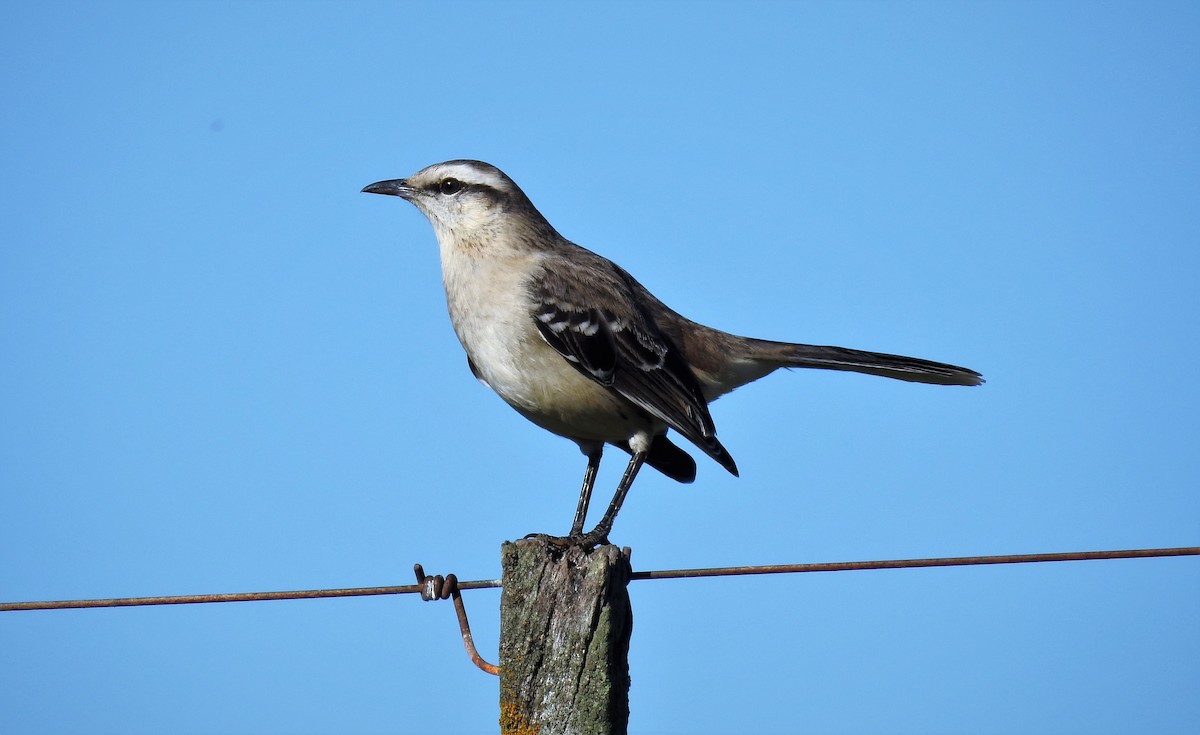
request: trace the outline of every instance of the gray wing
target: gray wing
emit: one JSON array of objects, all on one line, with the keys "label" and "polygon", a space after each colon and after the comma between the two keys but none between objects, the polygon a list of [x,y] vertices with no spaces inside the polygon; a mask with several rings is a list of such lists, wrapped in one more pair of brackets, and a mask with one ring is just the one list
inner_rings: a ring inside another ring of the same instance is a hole
[{"label": "gray wing", "polygon": [[578,269],[573,262],[556,261],[530,283],[537,306],[532,318],[546,342],[583,374],[613,390],[681,434],[736,476],[736,463],[716,437],[715,426],[696,377],[670,339],[655,326],[636,297],[645,290],[633,278],[613,264],[586,251],[595,260]]}]

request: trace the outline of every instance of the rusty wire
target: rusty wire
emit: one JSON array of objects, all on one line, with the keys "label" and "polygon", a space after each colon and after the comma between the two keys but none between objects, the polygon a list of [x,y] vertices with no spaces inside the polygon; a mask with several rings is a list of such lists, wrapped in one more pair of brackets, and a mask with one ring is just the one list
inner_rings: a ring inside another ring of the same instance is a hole
[{"label": "rusty wire", "polygon": [[632,572],[630,580],[640,580],[764,574],[824,572],[977,565],[1072,561],[1200,555],[1200,547],[1172,547],[1166,548],[1025,554],[987,556],[924,558],[846,562],[833,562],[669,570]]},{"label": "rusty wire", "polygon": [[[234,602],[327,598],[422,593],[423,585],[413,584],[409,585],[261,592],[115,598],[0,603],[0,611],[139,606]],[[458,582],[458,589],[477,589],[501,587],[501,579]]]},{"label": "rusty wire", "polygon": [[[1200,555],[1200,547],[1186,547],[982,556],[927,558],[846,562],[831,562],[667,570],[632,572],[630,579],[637,580],[766,574],[981,565]],[[394,586],[171,596],[17,602],[0,602],[0,611],[111,607],[302,599],[423,593],[425,584]],[[459,590],[501,587],[501,579],[456,582]]]}]

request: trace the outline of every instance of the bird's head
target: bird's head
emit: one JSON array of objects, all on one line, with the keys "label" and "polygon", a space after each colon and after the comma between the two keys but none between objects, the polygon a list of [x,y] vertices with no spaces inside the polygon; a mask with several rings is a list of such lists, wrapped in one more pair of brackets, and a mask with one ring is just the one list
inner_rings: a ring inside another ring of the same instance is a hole
[{"label": "bird's head", "polygon": [[539,225],[546,222],[519,187],[501,170],[487,163],[471,160],[454,160],[429,166],[406,178],[375,182],[365,187],[364,192],[399,196],[414,204],[432,224],[440,240],[484,237],[515,225]]}]

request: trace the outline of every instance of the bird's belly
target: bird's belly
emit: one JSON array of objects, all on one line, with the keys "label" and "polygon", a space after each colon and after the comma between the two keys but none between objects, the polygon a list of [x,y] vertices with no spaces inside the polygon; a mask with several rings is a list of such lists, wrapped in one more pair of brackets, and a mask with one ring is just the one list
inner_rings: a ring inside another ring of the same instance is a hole
[{"label": "bird's belly", "polygon": [[543,340],[530,318],[528,324],[509,324],[494,320],[477,330],[466,324],[459,332],[460,339],[480,378],[511,406],[529,420],[547,430],[572,439],[594,441],[623,441],[640,432],[648,431],[655,433],[665,427],[651,418],[621,395],[582,374]]}]

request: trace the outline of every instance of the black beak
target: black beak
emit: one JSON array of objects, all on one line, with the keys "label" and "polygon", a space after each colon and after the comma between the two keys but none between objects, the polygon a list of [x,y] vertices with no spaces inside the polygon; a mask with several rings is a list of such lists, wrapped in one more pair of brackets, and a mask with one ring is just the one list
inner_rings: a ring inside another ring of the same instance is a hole
[{"label": "black beak", "polygon": [[407,199],[414,190],[404,179],[396,179],[379,181],[368,185],[362,189],[362,192],[398,196]]}]

